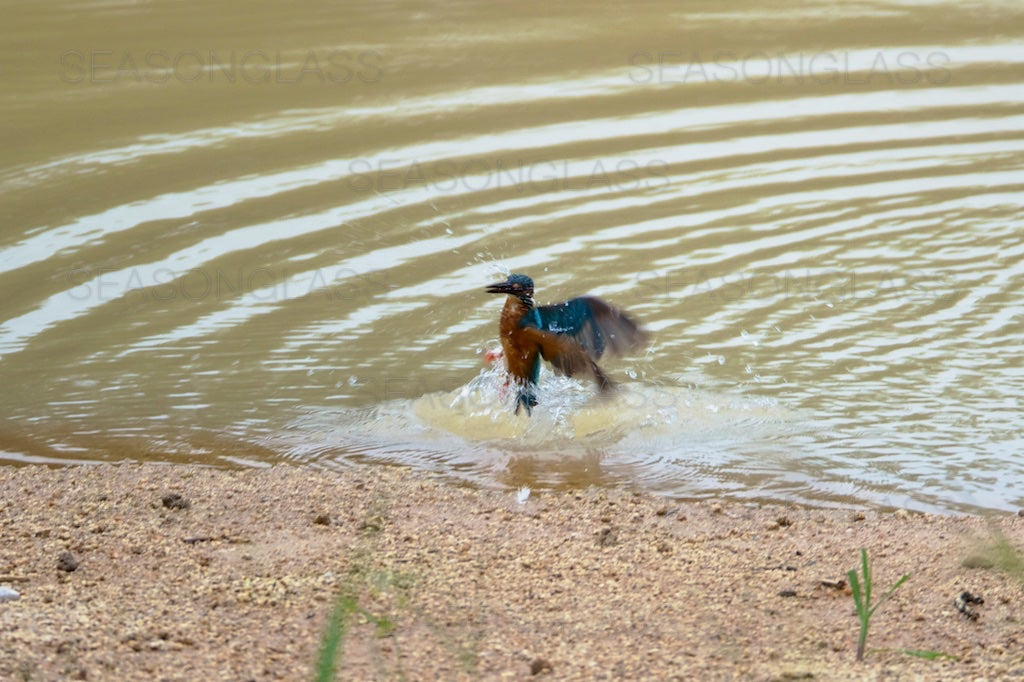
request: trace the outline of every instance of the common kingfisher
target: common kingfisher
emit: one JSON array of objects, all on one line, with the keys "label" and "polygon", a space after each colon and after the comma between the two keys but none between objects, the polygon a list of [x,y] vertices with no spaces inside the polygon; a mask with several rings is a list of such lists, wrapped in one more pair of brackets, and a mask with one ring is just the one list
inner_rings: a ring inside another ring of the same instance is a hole
[{"label": "common kingfisher", "polygon": [[591,296],[576,297],[562,303],[536,307],[533,300],[534,284],[531,278],[523,274],[512,274],[504,281],[487,286],[486,292],[507,295],[499,322],[500,338],[508,372],[517,384],[518,392],[515,413],[524,407],[528,416],[537,403],[536,392],[541,357],[551,363],[557,373],[569,376],[584,372],[593,376],[601,393],[606,394],[614,390],[615,384],[596,363],[606,350],[616,355],[643,347],[648,335],[626,314],[601,299]]}]

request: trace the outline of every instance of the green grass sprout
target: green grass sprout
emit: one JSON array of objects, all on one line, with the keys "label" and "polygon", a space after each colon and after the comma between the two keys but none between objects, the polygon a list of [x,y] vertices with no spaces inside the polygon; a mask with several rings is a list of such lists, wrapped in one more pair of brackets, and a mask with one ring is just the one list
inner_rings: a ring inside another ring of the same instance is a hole
[{"label": "green grass sprout", "polygon": [[871,568],[866,549],[861,548],[861,567],[863,584],[855,570],[849,570],[848,577],[860,625],[860,630],[856,655],[856,661],[863,661],[870,622],[872,616],[879,606],[887,600],[905,582],[910,578],[909,574],[903,575],[873,606],[871,602],[872,583]]}]

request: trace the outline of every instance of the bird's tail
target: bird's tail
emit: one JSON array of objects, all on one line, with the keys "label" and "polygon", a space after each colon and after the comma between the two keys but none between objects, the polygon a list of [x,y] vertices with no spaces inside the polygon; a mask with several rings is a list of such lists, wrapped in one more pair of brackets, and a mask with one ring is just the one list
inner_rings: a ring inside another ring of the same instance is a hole
[{"label": "bird's tail", "polygon": [[613,380],[608,377],[596,362],[590,359],[590,370],[594,377],[596,383],[601,394],[606,396],[614,393],[618,386]]}]

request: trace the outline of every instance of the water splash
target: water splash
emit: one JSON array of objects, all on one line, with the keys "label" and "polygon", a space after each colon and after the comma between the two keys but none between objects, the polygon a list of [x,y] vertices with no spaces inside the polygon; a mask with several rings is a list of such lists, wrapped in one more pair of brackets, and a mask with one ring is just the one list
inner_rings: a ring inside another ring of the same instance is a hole
[{"label": "water splash", "polygon": [[[387,401],[371,407],[348,409],[312,409],[283,433],[287,442],[268,444],[293,459],[331,466],[348,466],[366,462],[407,465],[482,485],[534,490],[634,483],[657,489],[661,483],[678,489],[680,475],[699,483],[694,490],[749,455],[735,452],[738,444],[754,447],[767,443],[798,421],[795,414],[769,399],[754,396],[711,394],[687,386],[626,383],[611,397],[600,396],[590,383],[541,371],[537,393],[539,401],[531,417],[514,413],[515,396],[501,367],[487,367],[454,391],[429,393],[416,399]],[[744,432],[746,440],[736,441],[736,430]]]}]

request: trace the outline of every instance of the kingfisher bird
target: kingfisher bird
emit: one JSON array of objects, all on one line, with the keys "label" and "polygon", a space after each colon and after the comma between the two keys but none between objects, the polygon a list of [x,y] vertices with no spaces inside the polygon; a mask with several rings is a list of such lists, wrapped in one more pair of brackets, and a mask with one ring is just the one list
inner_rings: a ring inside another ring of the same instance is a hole
[{"label": "kingfisher bird", "polygon": [[500,338],[509,374],[517,384],[518,392],[515,413],[524,407],[528,416],[537,404],[536,391],[541,358],[551,363],[557,373],[569,376],[588,372],[594,379],[601,394],[610,393],[616,385],[596,363],[606,350],[616,355],[642,347],[647,342],[647,334],[626,314],[597,297],[589,296],[576,297],[562,303],[536,307],[533,300],[534,284],[531,278],[523,274],[510,274],[506,280],[486,287],[486,292],[507,295],[499,323]]}]

